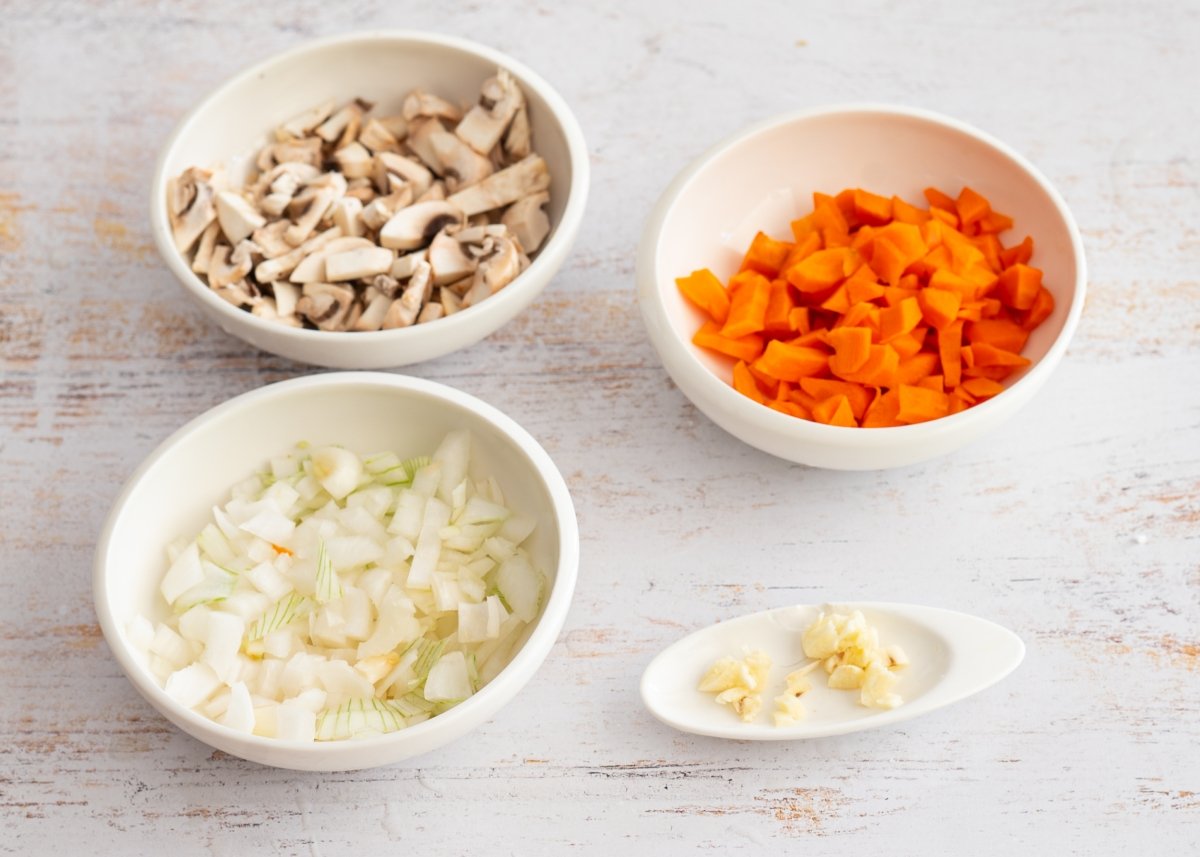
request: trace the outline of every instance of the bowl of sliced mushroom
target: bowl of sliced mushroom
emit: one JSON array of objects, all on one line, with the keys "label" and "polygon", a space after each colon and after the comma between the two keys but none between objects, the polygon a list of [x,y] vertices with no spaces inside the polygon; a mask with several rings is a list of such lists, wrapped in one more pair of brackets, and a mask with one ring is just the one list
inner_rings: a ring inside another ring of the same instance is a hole
[{"label": "bowl of sliced mushroom", "polygon": [[152,226],[161,255],[186,290],[223,330],[265,350],[302,362],[340,368],[386,368],[429,360],[475,343],[506,323],[533,301],[564,262],[580,226],[588,188],[587,153],[581,130],[563,99],[538,75],[500,52],[461,39],[425,33],[387,32],[337,37],[307,44],[244,71],[213,92],[180,122],[158,161],[152,195]]}]

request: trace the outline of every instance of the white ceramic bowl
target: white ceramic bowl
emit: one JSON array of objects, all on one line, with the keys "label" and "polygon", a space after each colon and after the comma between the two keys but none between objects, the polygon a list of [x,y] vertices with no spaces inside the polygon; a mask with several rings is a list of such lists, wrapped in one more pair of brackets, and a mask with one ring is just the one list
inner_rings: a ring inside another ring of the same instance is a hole
[{"label": "white ceramic bowl", "polygon": [[[752,446],[793,462],[834,469],[877,469],[907,465],[953,451],[1004,422],[1035,394],[1061,359],[1081,315],[1087,282],[1080,232],[1060,195],[1030,163],[999,141],[961,122],[925,111],[885,106],[851,105],[791,114],[757,124],[709,150],[681,173],[665,191],[646,223],[637,258],[637,285],[644,322],[667,371],[684,394],[717,425]],[[735,271],[755,231],[787,237],[789,221],[810,211],[812,191],[834,193],[851,186],[923,203],[922,190],[931,185],[955,194],[964,183],[988,197],[996,209],[1014,217],[1015,231],[1003,237],[1033,235],[1036,246],[1032,263],[1045,271],[1044,283],[1056,300],[1055,312],[1032,333],[1023,353],[1034,362],[1006,382],[1007,391],[955,415],[912,426],[866,429],[830,426],[791,417],[764,407],[737,393],[728,382],[732,363],[690,343],[703,315],[680,295],[674,279],[706,266],[724,280]]]},{"label": "white ceramic bowl", "polygon": [[[474,344],[512,319],[538,296],[564,261],[578,233],[586,201],[589,170],[587,150],[579,125],[563,99],[537,73],[498,51],[465,40],[437,34],[410,32],[371,32],[334,37],[308,43],[241,72],[209,95],[177,125],[158,160],[151,191],[151,227],[161,255],[187,292],[222,329],[262,349],[300,362],[346,369],[395,367],[432,359]],[[212,166],[254,154],[278,124],[328,98],[343,102],[357,96],[375,102],[380,115],[398,111],[405,95],[417,86],[457,102],[474,103],[482,82],[501,66],[517,79],[527,99],[534,149],[545,159],[551,176],[549,213],[552,229],[530,267],[504,289],[474,307],[427,325],[377,332],[329,332],[288,327],[253,316],[221,299],[194,273],[173,245],[166,207],[167,180],[191,166]]]},{"label": "white ceramic bowl", "polygon": [[[477,399],[437,383],[396,375],[364,372],[326,374],[281,382],[239,396],[199,416],[162,443],[134,473],[119,496],[101,534],[94,562],[94,600],[101,628],[116,659],[137,690],[170,721],[195,738],[225,752],[262,764],[304,770],[347,770],[387,764],[441,747],[487,720],[520,691],[549,653],[565,620],[576,580],[579,550],[577,525],[569,491],[552,461],[536,441],[510,418]],[[165,568],[165,545],[171,539],[197,532],[211,516],[211,506],[226,499],[232,486],[295,442],[338,443],[361,452],[392,448],[404,458],[429,453],[449,430],[467,428],[473,435],[471,471],[474,476],[495,475],[512,506],[536,517],[538,524],[528,543],[533,559],[549,580],[549,594],[540,616],[510,663],[474,696],[449,711],[406,730],[364,740],[311,743],[288,742],[236,732],[178,704],[163,691],[127,638],[126,625],[137,613],[159,622],[169,611],[158,590]]]}]

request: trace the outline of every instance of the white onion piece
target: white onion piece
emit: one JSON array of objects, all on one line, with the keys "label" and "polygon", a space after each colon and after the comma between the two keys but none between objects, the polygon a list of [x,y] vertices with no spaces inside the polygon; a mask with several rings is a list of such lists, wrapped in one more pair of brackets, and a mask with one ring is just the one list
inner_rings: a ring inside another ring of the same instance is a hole
[{"label": "white onion piece", "polygon": [[310,459],[312,463],[314,476],[327,493],[335,499],[340,500],[356,488],[362,473],[362,463],[354,453],[339,447],[324,447],[312,451]]}]

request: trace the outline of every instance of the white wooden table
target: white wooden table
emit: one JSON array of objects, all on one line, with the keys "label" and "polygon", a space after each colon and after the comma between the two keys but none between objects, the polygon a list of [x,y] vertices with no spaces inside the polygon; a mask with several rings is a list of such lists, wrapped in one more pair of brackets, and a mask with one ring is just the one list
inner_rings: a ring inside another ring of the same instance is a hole
[{"label": "white wooden table", "polygon": [[[1194,2],[855,3],[443,3],[19,2],[6,6],[0,38],[0,853],[339,854],[352,848],[420,853],[658,855],[698,846],[729,852],[1025,854],[1192,854],[1200,843],[1200,94],[1200,10]],[[588,215],[573,258],[534,309],[477,347],[409,371],[460,387],[503,408],[542,441],[567,477],[578,506],[584,552],[576,601],[561,640],[532,684],[501,716],[462,742],[405,765],[351,774],[300,774],[263,768],[215,753],[171,727],[135,694],[104,646],[91,605],[90,564],[96,533],[119,486],[145,454],[178,425],[229,396],[311,370],[252,350],[201,319],[156,256],[146,229],[151,162],[173,123],[198,98],[239,67],[312,36],[371,26],[439,29],[493,44],[543,72],[575,108],[591,145],[594,181]],[[845,100],[896,102],[940,110],[982,127],[1030,156],[1065,194],[1083,230],[1092,276],[1084,321],[1063,365],[1034,403],[1001,432],[948,459],[893,472],[845,474],[791,467],[739,444],[699,415],[667,379],[643,333],[632,291],[633,252],[645,214],[672,174],[707,146],[749,122],[786,110]],[[901,728],[791,745],[752,745],[693,738],[657,725],[638,705],[636,681],[652,654],[687,631],[742,612],[829,598],[904,600],[969,610],[1015,628],[1030,646],[1024,666],[994,690]]]}]

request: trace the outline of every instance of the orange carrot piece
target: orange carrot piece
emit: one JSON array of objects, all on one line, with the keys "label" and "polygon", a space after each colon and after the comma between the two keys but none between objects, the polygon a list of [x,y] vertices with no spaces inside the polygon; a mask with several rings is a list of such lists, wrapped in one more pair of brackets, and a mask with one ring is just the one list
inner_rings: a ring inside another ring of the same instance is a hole
[{"label": "orange carrot piece", "polygon": [[944,376],[940,375],[930,375],[918,380],[914,386],[937,391],[941,393],[945,393],[944,380]]},{"label": "orange carrot piece", "polygon": [[699,269],[686,277],[676,278],[676,284],[686,299],[705,312],[718,324],[724,324],[730,310],[730,301],[728,293],[717,277],[709,269]]},{"label": "orange carrot piece", "polygon": [[785,278],[801,292],[817,292],[830,288],[845,278],[844,265],[849,253],[848,248],[836,247],[815,252],[787,270]]},{"label": "orange carrot piece", "polygon": [[975,299],[978,286],[947,268],[938,268],[929,279],[928,288],[958,293],[960,297],[960,302],[967,302]]},{"label": "orange carrot piece", "polygon": [[965,329],[966,340],[973,345],[982,342],[1010,352],[1021,352],[1030,334],[1023,326],[1007,318],[985,318],[968,324]]},{"label": "orange carrot piece", "polygon": [[720,328],[715,322],[709,321],[695,334],[692,341],[698,346],[705,348],[748,362],[755,360],[762,353],[764,346],[763,340],[761,336],[754,334],[735,339],[729,338],[721,335]]},{"label": "orange carrot piece", "polygon": [[794,240],[797,244],[803,243],[810,235],[817,234],[819,231],[815,225],[813,215],[810,214],[790,222],[790,228],[792,232]]},{"label": "orange carrot piece", "polygon": [[811,326],[808,307],[795,307],[789,311],[788,318],[788,324],[791,331],[803,334],[807,333],[811,330]]},{"label": "orange carrot piece", "polygon": [[931,219],[930,215],[917,207],[910,204],[901,199],[897,196],[893,196],[891,199],[893,218],[897,221],[919,225]]},{"label": "orange carrot piece", "polygon": [[786,341],[786,344],[799,347],[811,348],[819,345],[823,346],[828,345],[828,330],[823,328],[813,329],[792,339]]},{"label": "orange carrot piece", "polygon": [[962,369],[965,378],[983,378],[995,381],[1001,381],[1007,378],[1015,371],[1016,367],[1002,366],[975,366]]},{"label": "orange carrot piece", "polygon": [[932,187],[927,187],[923,193],[931,208],[938,208],[952,212],[956,210],[956,202],[953,198],[937,189]]},{"label": "orange carrot piece", "polygon": [[985,342],[977,342],[970,345],[972,356],[972,365],[980,367],[991,367],[995,366],[1016,367],[1029,365],[1030,361],[1019,354],[1004,350]]},{"label": "orange carrot piece", "polygon": [[1048,318],[1053,312],[1055,305],[1053,296],[1044,286],[1039,289],[1032,305],[1024,317],[1021,327],[1030,332]]},{"label": "orange carrot piece", "polygon": [[873,271],[868,265],[864,265],[844,282],[851,305],[874,300],[882,296],[885,288],[876,281]]},{"label": "orange carrot piece", "polygon": [[818,402],[812,410],[813,420],[826,424],[847,427],[858,427],[846,395],[837,395]]},{"label": "orange carrot piece", "polygon": [[732,375],[732,386],[740,393],[762,404],[766,404],[766,398],[759,388],[746,363],[739,361],[734,367]]},{"label": "orange carrot piece", "polygon": [[753,270],[769,278],[775,278],[783,267],[789,253],[793,247],[792,243],[773,239],[760,231],[755,236],[743,260],[739,270]]},{"label": "orange carrot piece", "polygon": [[922,312],[918,298],[907,298],[894,305],[882,310],[880,314],[880,341],[885,343],[896,337],[907,333],[914,329],[920,322],[922,318]]},{"label": "orange carrot piece", "polygon": [[878,240],[882,237],[895,245],[905,259],[905,266],[923,257],[929,250],[922,236],[920,226],[901,222],[893,222],[879,229],[876,234]]},{"label": "orange carrot piece", "polygon": [[820,233],[809,233],[805,238],[790,246],[792,247],[782,265],[781,272],[785,272],[793,266],[822,248]]},{"label": "orange carrot piece", "polygon": [[1021,243],[1010,248],[1005,249],[1001,251],[1001,260],[1003,267],[1007,268],[1017,264],[1028,264],[1032,258],[1034,247],[1032,237],[1026,236]]},{"label": "orange carrot piece", "polygon": [[1013,225],[1013,221],[1011,217],[994,211],[989,211],[979,222],[980,233],[984,235],[995,235],[1010,229]]},{"label": "orange carrot piece", "polygon": [[959,389],[964,390],[976,399],[984,399],[992,397],[1002,392],[1005,388],[997,382],[986,378],[980,377],[965,379]]},{"label": "orange carrot piece", "polygon": [[922,315],[929,324],[939,330],[951,323],[956,317],[961,304],[961,294],[956,291],[950,291],[932,287],[928,287],[919,291],[918,298]]},{"label": "orange carrot piece", "polygon": [[889,387],[895,387],[901,384],[915,385],[923,378],[932,374],[939,365],[939,356],[931,352],[921,352],[901,360],[893,379]]},{"label": "orange carrot piece", "polygon": [[835,327],[866,327],[874,332],[876,325],[872,322],[878,316],[879,308],[868,302],[862,301],[851,305],[842,317],[836,321]]},{"label": "orange carrot piece", "polygon": [[908,263],[905,256],[892,242],[884,238],[876,238],[872,245],[870,267],[881,279],[887,282],[892,286],[897,286],[902,275]]},{"label": "orange carrot piece", "polygon": [[876,397],[862,419],[860,425],[865,428],[889,427],[903,425],[896,418],[899,411],[899,398],[898,391],[893,390]]},{"label": "orange carrot piece", "polygon": [[916,386],[902,385],[898,387],[899,401],[899,409],[896,417],[900,422],[915,423],[936,419],[947,415],[949,408],[949,399],[945,393]]},{"label": "orange carrot piece", "polygon": [[871,345],[867,360],[854,372],[839,372],[832,357],[830,361],[830,370],[844,380],[850,381],[865,385],[883,387],[891,381],[899,365],[899,354],[889,345]]},{"label": "orange carrot piece", "polygon": [[964,186],[955,202],[955,210],[959,217],[960,221],[963,225],[969,225],[977,223],[991,212],[991,206],[987,199],[969,187]]},{"label": "orange carrot piece", "polygon": [[1021,310],[1026,310],[1032,307],[1041,287],[1042,274],[1041,270],[1018,263],[1004,270],[998,281],[998,297],[1008,306]]},{"label": "orange carrot piece", "polygon": [[959,219],[952,209],[945,209],[938,207],[930,207],[930,213],[932,218],[940,221],[955,230],[958,230],[960,224]]},{"label": "orange carrot piece", "polygon": [[917,297],[919,290],[905,288],[897,286],[884,287],[883,301],[888,306],[895,306],[904,300]]},{"label": "orange carrot piece", "polygon": [[789,400],[779,400],[778,399],[767,402],[770,408],[793,417],[810,420],[813,419],[811,411],[796,403]]},{"label": "orange carrot piece", "polygon": [[749,363],[747,367],[749,372],[756,382],[759,389],[767,399],[775,399],[780,398],[780,386],[782,382],[778,379],[762,371],[757,365],[757,360],[753,363]]},{"label": "orange carrot piece", "polygon": [[963,321],[955,321],[938,332],[937,338],[939,358],[941,363],[945,386],[949,388],[957,387],[961,381],[962,363],[962,343]]},{"label": "orange carrot piece", "polygon": [[818,404],[818,400],[810,395],[799,389],[793,389],[788,395],[788,400],[797,404],[804,408],[811,413],[812,409]]},{"label": "orange carrot piece", "polygon": [[850,308],[851,304],[847,289],[845,285],[839,285],[820,305],[821,309],[827,310],[839,314],[844,313]]},{"label": "orange carrot piece", "polygon": [[854,383],[834,379],[806,378],[800,381],[800,386],[803,391],[818,401],[841,395],[846,397],[851,407],[852,413],[855,419],[861,419],[875,397],[876,393],[874,389]]},{"label": "orange carrot piece", "polygon": [[830,331],[827,339],[836,352],[829,362],[830,370],[840,375],[854,372],[861,368],[869,357],[872,339],[870,330],[862,327],[842,327]]},{"label": "orange carrot piece", "polygon": [[901,360],[907,359],[922,351],[926,335],[929,328],[925,327],[918,327],[909,333],[892,338],[888,343],[897,353]]},{"label": "orange carrot piece", "polygon": [[988,266],[992,273],[997,275],[1003,271],[1004,267],[1001,257],[1003,247],[994,234],[982,234],[973,241],[983,255]]},{"label": "orange carrot piece", "polygon": [[791,311],[796,307],[789,285],[786,280],[776,279],[771,282],[768,302],[764,317],[764,331],[768,333],[788,333],[792,331],[789,319]]},{"label": "orange carrot piece", "polygon": [[891,221],[893,217],[893,208],[891,199],[868,192],[861,189],[854,189],[852,197],[853,208],[856,218],[862,223],[873,225],[882,225]]},{"label": "orange carrot piece", "polygon": [[770,296],[771,282],[761,274],[747,271],[737,275],[742,281],[733,293],[727,319],[721,331],[721,335],[735,339],[763,331],[764,320]]},{"label": "orange carrot piece", "polygon": [[755,362],[755,368],[760,372],[779,380],[798,381],[803,378],[820,374],[827,369],[830,357],[823,351],[815,348],[792,345],[775,339],[768,344],[763,354]]}]

